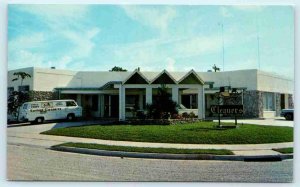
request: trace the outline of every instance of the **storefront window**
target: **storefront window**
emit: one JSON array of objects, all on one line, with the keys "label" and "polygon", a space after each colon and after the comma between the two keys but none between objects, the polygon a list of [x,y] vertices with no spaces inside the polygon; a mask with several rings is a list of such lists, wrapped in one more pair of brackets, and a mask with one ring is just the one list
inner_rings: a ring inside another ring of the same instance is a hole
[{"label": "storefront window", "polygon": [[264,110],[269,111],[273,111],[275,110],[274,99],[274,93],[270,93],[267,92],[263,93],[263,104]]}]

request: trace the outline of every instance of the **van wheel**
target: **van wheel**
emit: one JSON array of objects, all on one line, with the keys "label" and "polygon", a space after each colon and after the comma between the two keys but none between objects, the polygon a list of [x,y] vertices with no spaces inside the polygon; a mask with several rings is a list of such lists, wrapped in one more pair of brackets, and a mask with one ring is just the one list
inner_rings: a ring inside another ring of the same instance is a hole
[{"label": "van wheel", "polygon": [[44,122],[44,118],[43,117],[40,117],[36,118],[35,122],[36,120],[36,124],[37,122],[39,124]]},{"label": "van wheel", "polygon": [[76,120],[75,119],[75,115],[73,114],[68,114],[67,116],[67,120],[70,121]]}]

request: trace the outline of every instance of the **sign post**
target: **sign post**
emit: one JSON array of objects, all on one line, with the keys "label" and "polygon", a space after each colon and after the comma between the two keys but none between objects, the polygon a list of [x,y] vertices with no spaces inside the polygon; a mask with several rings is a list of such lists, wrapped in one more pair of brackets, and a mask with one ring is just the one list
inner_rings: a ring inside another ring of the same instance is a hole
[{"label": "sign post", "polygon": [[213,114],[218,114],[219,120],[219,128],[220,126],[220,118],[221,114],[226,115],[234,115],[235,117],[235,125],[237,125],[237,115],[243,115],[244,109],[243,110],[243,105],[212,105],[210,109]]},{"label": "sign post", "polygon": [[[237,104],[238,102],[237,98],[241,95],[242,92],[238,93],[237,88],[232,88],[232,90],[230,86],[228,86],[226,91],[225,92],[225,87],[220,87],[220,91],[215,94],[218,100],[218,104],[216,105],[212,105],[210,109],[213,114],[218,114],[218,126],[220,129],[221,125],[221,113],[222,115],[233,116],[234,114],[235,122],[235,126],[237,126],[237,116],[239,115],[243,115],[244,111],[243,105],[239,104]],[[224,98],[231,99],[233,99],[233,104],[228,105],[224,105]],[[222,100],[222,104],[221,102]]]}]

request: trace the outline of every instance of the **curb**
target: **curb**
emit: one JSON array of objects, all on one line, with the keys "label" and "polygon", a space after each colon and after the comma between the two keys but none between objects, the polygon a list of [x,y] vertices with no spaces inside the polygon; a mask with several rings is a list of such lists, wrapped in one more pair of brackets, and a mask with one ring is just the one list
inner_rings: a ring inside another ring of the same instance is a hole
[{"label": "curb", "polygon": [[222,155],[200,154],[178,154],[156,153],[143,153],[133,152],[113,151],[101,150],[93,149],[81,148],[61,146],[54,146],[50,148],[51,150],[67,152],[86,154],[102,156],[124,157],[135,158],[142,158],[159,159],[163,159],[186,160],[207,160],[240,161],[256,162],[263,161],[281,161],[287,159],[293,159],[293,154],[277,155],[259,155],[251,156],[229,155]]}]

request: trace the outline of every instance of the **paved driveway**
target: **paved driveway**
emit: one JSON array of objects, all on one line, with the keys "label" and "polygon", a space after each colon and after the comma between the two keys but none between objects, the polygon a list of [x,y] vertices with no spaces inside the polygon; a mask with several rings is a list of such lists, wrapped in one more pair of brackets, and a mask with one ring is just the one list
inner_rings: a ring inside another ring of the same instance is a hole
[{"label": "paved driveway", "polygon": [[[238,118],[238,123],[248,124],[265,125],[279,126],[283,126],[294,127],[294,121],[288,121],[283,118],[279,117],[275,118],[265,119],[243,119],[239,120]],[[221,123],[226,123],[230,122],[233,123],[236,121],[234,120],[228,120],[226,119],[222,120],[221,118]],[[214,122],[218,122],[218,120],[214,120]]]},{"label": "paved driveway", "polygon": [[52,129],[58,128],[62,128],[71,127],[88,125],[105,124],[112,123],[109,121],[75,121],[73,122],[57,122],[53,123],[35,124],[31,125],[30,123],[25,123],[12,125],[8,125],[9,128],[7,129],[14,129],[12,130],[8,130],[8,132],[13,131],[19,132],[30,133],[38,134],[41,132],[46,131]]}]

